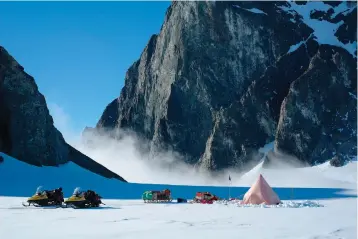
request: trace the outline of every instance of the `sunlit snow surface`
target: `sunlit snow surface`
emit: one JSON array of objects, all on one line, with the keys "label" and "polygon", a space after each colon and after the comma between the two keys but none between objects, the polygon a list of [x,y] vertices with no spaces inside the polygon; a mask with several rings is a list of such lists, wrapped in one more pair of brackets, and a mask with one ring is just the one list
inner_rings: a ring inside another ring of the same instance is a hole
[{"label": "sunlit snow surface", "polygon": [[325,200],[320,201],[321,207],[309,205],[305,207],[282,207],[278,208],[262,207],[239,207],[235,204],[214,204],[210,205],[198,204],[146,204],[138,200],[105,200],[106,205],[97,209],[37,209],[23,208],[20,202],[26,198],[10,198],[2,197],[0,201],[0,238],[22,239],[27,238],[50,238],[54,239],[73,238],[84,238],[88,239],[109,238],[131,239],[144,238],[150,239],[167,238],[176,239],[201,238],[206,239],[229,238],[261,238],[266,239],[273,238],[303,238],[308,239],[327,238],[331,239],[335,238],[356,239],[356,199],[347,199]]},{"label": "sunlit snow surface", "polygon": [[[356,178],[357,161],[340,168],[331,167],[328,163],[308,168],[272,170],[262,168],[262,163],[239,179],[235,179],[232,183],[231,195],[239,200],[223,201],[212,204],[179,204],[174,202],[169,204],[145,204],[139,198],[144,190],[171,188],[174,197],[192,198],[196,191],[210,191],[222,197],[227,197],[228,193],[227,187],[207,187],[137,184],[128,184],[102,178],[72,164],[59,167],[46,167],[40,168],[28,165],[6,156],[4,162],[0,164],[0,238],[22,239],[27,238],[104,238],[172,238],[206,238],[284,238],[311,239],[356,238],[357,208]],[[26,197],[6,197],[12,194],[31,196],[40,182],[44,183],[46,188],[63,185],[66,198],[76,185],[84,189],[93,188],[106,197],[102,201],[107,205],[94,209],[71,209],[67,208],[49,209],[23,207],[21,202],[26,201]],[[261,172],[282,200],[282,205],[239,205],[240,199]],[[138,198],[138,200],[111,200],[106,196],[120,198]],[[241,184],[245,187],[236,187]]]}]

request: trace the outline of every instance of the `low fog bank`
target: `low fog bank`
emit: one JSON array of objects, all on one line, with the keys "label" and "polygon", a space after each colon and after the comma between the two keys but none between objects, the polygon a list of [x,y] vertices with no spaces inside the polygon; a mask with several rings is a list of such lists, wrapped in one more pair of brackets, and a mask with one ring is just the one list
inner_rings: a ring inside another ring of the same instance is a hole
[{"label": "low fog bank", "polygon": [[[193,185],[228,186],[228,185],[239,186],[251,186],[261,174],[263,175],[271,186],[280,187],[346,187],[347,183],[353,187],[353,183],[352,178],[343,178],[345,172],[339,177],[332,178],[332,172],[336,172],[340,168],[332,168],[328,163],[314,167],[309,167],[308,163],[304,163],[296,158],[278,151],[273,151],[273,143],[268,144],[259,150],[261,154],[260,159],[252,162],[249,166],[245,167],[246,171],[240,171],[236,169],[229,169],[213,173],[193,166],[185,163],[181,155],[172,151],[163,151],[154,153],[149,153],[149,143],[139,137],[134,132],[119,130],[114,131],[88,132],[82,135],[82,140],[73,145],[76,148],[87,155],[120,175],[130,182],[162,184]],[[347,175],[351,175],[352,168]],[[258,158],[259,154],[252,156]],[[231,178],[231,183],[229,180],[229,174]]]},{"label": "low fog bank", "polygon": [[330,165],[329,160],[325,163],[315,166],[311,166],[290,155],[287,155],[282,152],[276,151],[268,151],[265,159],[254,168],[245,174],[239,179],[233,182],[234,183],[239,186],[246,186],[252,184],[257,179],[260,174],[262,174],[269,184],[274,187],[300,187],[337,188],[347,188],[357,190],[357,162],[351,162],[342,167],[334,167]]},{"label": "low fog bank", "polygon": [[356,183],[356,164],[340,168],[332,168],[328,163],[314,167],[307,167],[308,165],[303,163],[296,158],[277,151],[273,152],[274,146],[274,141],[262,147],[255,157],[252,164],[245,168],[245,172],[241,172],[236,169],[229,169],[213,173],[203,169],[196,168],[192,165],[186,164],[181,155],[172,151],[163,151],[154,153],[148,153],[149,148],[149,144],[132,132],[120,130],[106,131],[97,132],[90,128],[86,130],[84,134],[75,131],[71,126],[71,119],[62,108],[55,104],[49,104],[51,113],[54,119],[55,125],[62,133],[67,142],[80,151],[111,170],[125,178],[128,182],[161,184],[194,185],[227,186],[230,184],[229,174],[231,178],[231,185],[236,186],[249,186],[254,183],[261,173],[271,186],[284,187],[324,187],[343,186],[347,183],[353,187]]},{"label": "low fog bank", "polygon": [[220,186],[229,184],[229,174],[233,177],[238,177],[242,175],[238,172],[231,172],[228,170],[212,173],[206,170],[185,163],[183,157],[174,151],[161,151],[149,152],[149,143],[139,137],[134,132],[119,130],[114,131],[86,132],[82,135],[81,140],[73,143],[73,146],[80,151],[123,177],[130,182],[143,183],[190,185],[213,185]]}]

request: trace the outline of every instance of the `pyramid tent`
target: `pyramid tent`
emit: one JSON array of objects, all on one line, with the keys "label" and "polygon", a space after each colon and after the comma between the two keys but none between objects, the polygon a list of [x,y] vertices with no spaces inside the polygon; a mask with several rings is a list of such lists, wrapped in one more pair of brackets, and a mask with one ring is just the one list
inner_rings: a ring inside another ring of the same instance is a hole
[{"label": "pyramid tent", "polygon": [[278,196],[269,185],[266,181],[261,174],[257,180],[246,193],[241,203],[242,204],[261,204],[263,203],[268,205],[272,205],[280,203],[280,200]]}]

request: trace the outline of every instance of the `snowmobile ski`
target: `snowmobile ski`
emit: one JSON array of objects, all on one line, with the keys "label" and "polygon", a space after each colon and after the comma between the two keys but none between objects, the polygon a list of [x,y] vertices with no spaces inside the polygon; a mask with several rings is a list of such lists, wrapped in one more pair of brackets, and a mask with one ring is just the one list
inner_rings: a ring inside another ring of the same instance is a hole
[{"label": "snowmobile ski", "polygon": [[40,205],[33,203],[28,203],[22,202],[22,205],[25,207],[30,207],[41,208],[52,209],[63,208],[67,208],[67,206],[63,204],[59,205]]}]

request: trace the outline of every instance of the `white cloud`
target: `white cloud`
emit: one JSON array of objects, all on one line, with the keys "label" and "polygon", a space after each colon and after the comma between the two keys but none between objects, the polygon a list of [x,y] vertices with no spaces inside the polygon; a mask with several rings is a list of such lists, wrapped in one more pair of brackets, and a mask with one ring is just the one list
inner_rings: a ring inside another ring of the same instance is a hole
[{"label": "white cloud", "polygon": [[48,107],[51,115],[53,118],[55,127],[60,131],[67,142],[68,143],[72,145],[79,141],[80,139],[80,132],[79,132],[75,130],[74,129],[71,124],[71,118],[69,114],[65,112],[64,108],[55,103],[48,103]]}]

